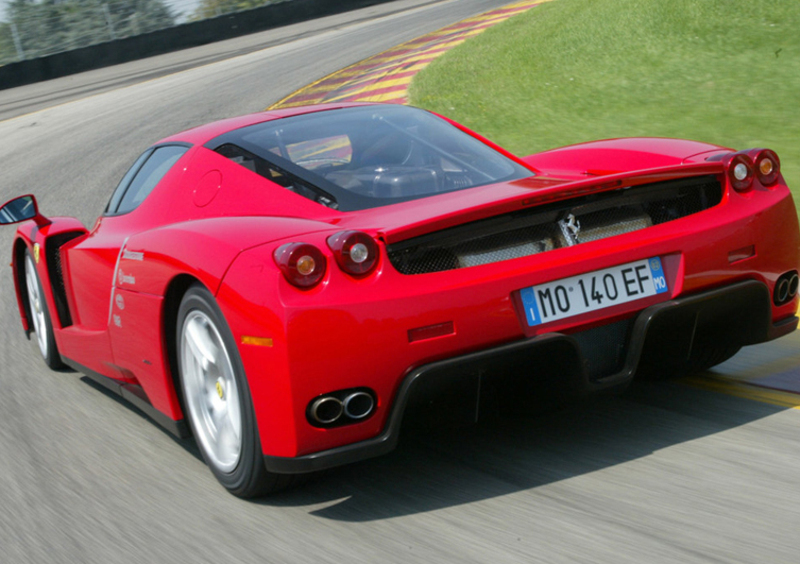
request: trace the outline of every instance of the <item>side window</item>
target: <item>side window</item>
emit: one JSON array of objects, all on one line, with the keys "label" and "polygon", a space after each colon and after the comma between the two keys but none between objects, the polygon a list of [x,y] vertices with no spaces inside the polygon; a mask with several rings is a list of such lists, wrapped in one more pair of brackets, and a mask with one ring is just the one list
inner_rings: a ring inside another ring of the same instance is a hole
[{"label": "side window", "polygon": [[142,165],[152,153],[154,149],[149,149],[140,156],[137,159],[124,176],[115,189],[109,202],[105,210],[105,214],[114,214],[124,194],[131,181]]},{"label": "side window", "polygon": [[171,145],[156,148],[150,156],[144,163],[134,177],[124,195],[116,213],[123,214],[131,211],[140,205],[162,178],[189,148],[184,146]]},{"label": "side window", "polygon": [[[118,197],[117,192],[109,205],[109,213],[116,214],[122,214],[130,212],[139,206],[182,155],[189,149],[185,146],[171,145],[159,147],[143,155],[137,162],[138,168],[135,164],[120,184],[118,189],[120,201],[116,204]],[[125,186],[128,175],[133,176]]]}]

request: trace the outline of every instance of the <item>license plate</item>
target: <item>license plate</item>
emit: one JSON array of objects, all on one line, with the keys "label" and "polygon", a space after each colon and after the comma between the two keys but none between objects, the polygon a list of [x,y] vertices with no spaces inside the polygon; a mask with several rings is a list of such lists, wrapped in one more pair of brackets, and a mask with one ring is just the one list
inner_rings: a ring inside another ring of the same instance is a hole
[{"label": "license plate", "polygon": [[527,320],[529,326],[534,326],[641,299],[667,292],[668,288],[660,258],[654,257],[526,288],[521,291],[521,297]]}]

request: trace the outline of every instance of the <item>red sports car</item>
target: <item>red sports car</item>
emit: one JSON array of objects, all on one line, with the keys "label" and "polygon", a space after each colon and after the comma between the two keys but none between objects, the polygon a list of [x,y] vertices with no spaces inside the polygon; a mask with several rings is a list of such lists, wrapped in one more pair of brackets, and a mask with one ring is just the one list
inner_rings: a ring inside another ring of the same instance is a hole
[{"label": "red sports car", "polygon": [[229,491],[245,498],[287,486],[293,476],[386,453],[395,446],[404,414],[417,405],[475,419],[482,410],[501,407],[542,378],[554,378],[581,392],[622,389],[637,372],[671,374],[704,369],[727,359],[742,346],[777,338],[796,329],[799,247],[797,215],[776,154],[766,148],[738,151],[692,141],[645,138],[592,142],[519,158],[446,118],[406,106],[341,104],[286,109],[221,121],[169,137],[143,152],[114,190],[105,211],[90,231],[73,218],[43,217],[29,194],[0,207],[0,223],[20,223],[13,246],[14,281],[24,330],[35,333],[42,356],[51,368],[66,364],[115,390],[179,437],[192,433],[210,469]]}]

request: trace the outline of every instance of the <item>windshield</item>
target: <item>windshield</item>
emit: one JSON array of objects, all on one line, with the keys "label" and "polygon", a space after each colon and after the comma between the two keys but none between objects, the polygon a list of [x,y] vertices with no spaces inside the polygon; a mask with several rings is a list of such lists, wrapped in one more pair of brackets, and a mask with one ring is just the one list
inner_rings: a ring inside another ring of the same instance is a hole
[{"label": "windshield", "polygon": [[276,120],[231,131],[209,142],[208,147],[286,188],[329,207],[346,211],[371,208],[432,195],[533,176],[531,171],[509,159],[440,118],[422,110],[401,105],[377,105],[331,110]]}]

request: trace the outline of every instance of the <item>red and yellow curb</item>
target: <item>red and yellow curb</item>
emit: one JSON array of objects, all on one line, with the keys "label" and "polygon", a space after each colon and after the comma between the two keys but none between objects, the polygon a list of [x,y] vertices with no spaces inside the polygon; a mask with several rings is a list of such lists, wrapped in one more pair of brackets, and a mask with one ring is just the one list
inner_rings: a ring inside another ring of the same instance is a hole
[{"label": "red and yellow curb", "polygon": [[491,27],[537,5],[551,0],[523,0],[459,22],[407,42],[333,73],[291,94],[268,108],[273,109],[320,103],[349,102],[374,102],[407,103],[407,91],[414,75],[448,50]]}]

